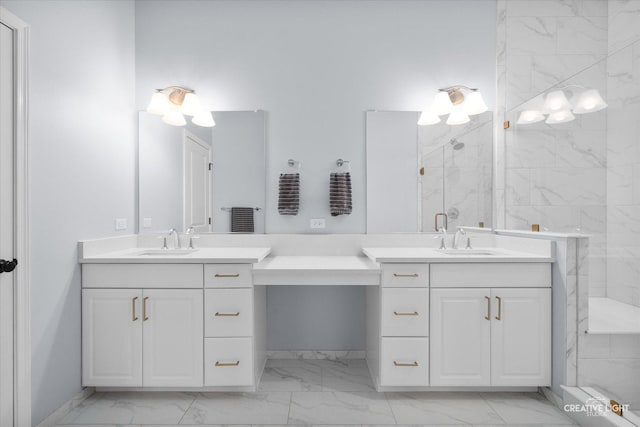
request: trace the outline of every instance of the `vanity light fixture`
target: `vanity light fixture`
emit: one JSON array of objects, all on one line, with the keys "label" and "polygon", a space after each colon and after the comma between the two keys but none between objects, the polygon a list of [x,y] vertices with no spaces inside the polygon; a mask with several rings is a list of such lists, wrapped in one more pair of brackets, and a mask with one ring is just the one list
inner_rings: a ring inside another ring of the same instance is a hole
[{"label": "vanity light fixture", "polygon": [[211,112],[203,109],[197,96],[194,90],[184,88],[176,86],[170,86],[163,89],[157,89],[153,95],[146,111],[152,114],[163,115],[162,120],[169,125],[178,126],[186,126],[186,121],[184,115],[193,116],[192,122],[198,126],[211,127],[216,126]]},{"label": "vanity light fixture", "polygon": [[423,111],[418,122],[419,126],[432,125],[440,122],[440,116],[449,114],[446,123],[450,125],[458,125],[466,123],[470,121],[469,116],[480,114],[488,110],[479,90],[461,85],[457,85],[445,88],[441,88],[435,96],[431,107],[427,110]]},{"label": "vanity light fixture", "polygon": [[[585,114],[599,111],[608,107],[607,103],[604,100],[597,89],[591,89],[576,85],[570,85],[558,90],[554,90],[546,95],[542,94],[533,100],[528,102],[530,108],[520,112],[517,123],[523,125],[536,123],[545,120],[545,123],[550,124],[566,123],[575,120],[575,114]],[[566,89],[569,96],[569,99],[565,93]],[[531,107],[533,103],[534,108]]]}]

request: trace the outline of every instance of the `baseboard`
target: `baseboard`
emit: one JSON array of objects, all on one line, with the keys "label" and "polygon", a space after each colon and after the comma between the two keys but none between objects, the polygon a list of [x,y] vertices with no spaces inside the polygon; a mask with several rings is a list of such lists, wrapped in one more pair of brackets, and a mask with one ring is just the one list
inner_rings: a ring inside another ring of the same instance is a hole
[{"label": "baseboard", "polygon": [[41,422],[36,427],[53,427],[57,425],[59,421],[63,419],[65,415],[75,408],[79,406],[83,401],[95,393],[95,388],[91,387],[85,388],[79,393],[66,402],[57,409]]},{"label": "baseboard", "polygon": [[366,359],[366,351],[362,350],[327,351],[278,351],[268,350],[266,353],[267,359],[293,359],[316,360]]}]

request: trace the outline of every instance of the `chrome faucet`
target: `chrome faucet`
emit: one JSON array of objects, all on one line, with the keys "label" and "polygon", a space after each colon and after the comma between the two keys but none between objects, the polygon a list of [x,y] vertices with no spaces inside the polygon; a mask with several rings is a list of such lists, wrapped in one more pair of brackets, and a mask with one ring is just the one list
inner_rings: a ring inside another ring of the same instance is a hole
[{"label": "chrome faucet", "polygon": [[447,249],[446,245],[447,231],[445,227],[443,226],[444,227],[440,227],[439,231],[441,234],[441,239],[440,248],[441,250],[445,250]]},{"label": "chrome faucet", "polygon": [[169,230],[168,235],[169,239],[171,239],[173,244],[173,249],[181,249],[181,247],[179,235],[176,229],[173,228]]},{"label": "chrome faucet", "polygon": [[454,236],[453,243],[453,249],[459,249],[459,238],[460,236],[464,236],[466,235],[466,231],[464,229],[460,228],[456,231],[456,232]]}]

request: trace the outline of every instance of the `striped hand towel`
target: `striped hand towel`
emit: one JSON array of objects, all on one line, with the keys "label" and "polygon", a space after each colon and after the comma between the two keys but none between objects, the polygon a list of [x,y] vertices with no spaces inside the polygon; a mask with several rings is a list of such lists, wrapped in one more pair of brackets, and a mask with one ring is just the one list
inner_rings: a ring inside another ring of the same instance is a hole
[{"label": "striped hand towel", "polygon": [[279,188],[278,211],[280,215],[297,215],[299,210],[300,196],[300,173],[282,173],[279,178]]},{"label": "striped hand towel", "polygon": [[332,172],[330,175],[330,187],[329,191],[330,199],[330,212],[332,216],[347,215],[352,214],[352,199],[351,178],[349,172]]},{"label": "striped hand towel", "polygon": [[248,207],[231,207],[231,232],[244,233],[254,233],[254,208]]}]

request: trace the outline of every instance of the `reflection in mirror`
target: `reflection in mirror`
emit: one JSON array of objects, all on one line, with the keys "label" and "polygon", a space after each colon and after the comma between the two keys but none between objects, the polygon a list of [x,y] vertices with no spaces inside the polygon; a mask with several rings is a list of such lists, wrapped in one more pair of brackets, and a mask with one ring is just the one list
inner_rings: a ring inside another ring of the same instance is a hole
[{"label": "reflection in mirror", "polygon": [[[491,227],[492,215],[492,152],[493,148],[492,111],[471,117],[470,123],[458,126],[450,126],[443,123],[426,127],[416,125],[419,116],[418,112],[368,112],[366,127],[367,171],[367,233],[374,233],[435,231],[435,214],[447,213],[449,231],[460,225]],[[441,218],[437,227],[444,225]]]},{"label": "reflection in mirror", "polygon": [[233,231],[264,233],[265,175],[265,120],[263,111],[241,111],[237,112],[214,112],[216,127],[205,128],[189,124],[183,127],[168,126],[154,115],[143,112],[139,113],[139,229],[141,233],[164,232],[172,228],[183,232],[192,227],[195,232],[231,232],[233,222]]}]

